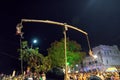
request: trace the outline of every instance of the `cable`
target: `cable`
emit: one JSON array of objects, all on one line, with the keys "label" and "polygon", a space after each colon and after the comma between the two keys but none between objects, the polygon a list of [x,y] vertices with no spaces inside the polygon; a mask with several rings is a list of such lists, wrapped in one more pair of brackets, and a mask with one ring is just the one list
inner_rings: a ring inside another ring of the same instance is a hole
[{"label": "cable", "polygon": [[19,59],[14,56],[10,55],[9,54],[4,52],[0,52],[0,54],[2,54],[14,59],[18,59],[17,60]]}]

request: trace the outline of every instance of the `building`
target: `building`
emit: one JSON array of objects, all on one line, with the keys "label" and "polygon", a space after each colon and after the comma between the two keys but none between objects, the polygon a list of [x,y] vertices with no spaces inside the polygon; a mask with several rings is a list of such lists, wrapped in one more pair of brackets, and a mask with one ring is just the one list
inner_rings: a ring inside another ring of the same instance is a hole
[{"label": "building", "polygon": [[84,71],[92,71],[103,70],[104,67],[100,60],[99,61],[97,56],[97,58],[90,57],[92,56],[87,56],[83,61],[83,67]]},{"label": "building", "polygon": [[101,45],[93,48],[92,47],[93,55],[95,55],[98,57],[94,60],[97,62],[94,64],[92,64],[90,65],[90,63],[92,63],[93,60],[91,59],[94,59],[93,57],[89,58],[90,57],[86,57],[83,63],[85,64],[85,63],[89,65],[84,65],[86,66],[84,67],[88,66],[91,66],[92,65],[92,66],[96,64],[96,68],[102,70],[104,70],[109,67],[113,66],[117,68],[118,69],[120,69],[120,52],[117,46],[116,45],[110,46],[105,45]]}]

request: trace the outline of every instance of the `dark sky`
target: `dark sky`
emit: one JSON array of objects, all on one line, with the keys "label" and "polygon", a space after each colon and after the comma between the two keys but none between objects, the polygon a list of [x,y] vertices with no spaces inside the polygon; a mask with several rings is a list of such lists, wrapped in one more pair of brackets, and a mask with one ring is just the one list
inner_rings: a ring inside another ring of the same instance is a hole
[{"label": "dark sky", "polygon": [[[120,46],[120,35],[119,37],[120,31],[119,32],[120,22],[120,0],[5,0],[1,0],[0,3],[0,31],[0,72],[7,72],[11,73],[14,68],[17,69],[20,67],[20,62],[18,58],[19,53],[17,52],[17,48],[19,48],[19,36],[16,36],[16,26],[20,21],[22,18],[29,19],[50,20],[69,24],[70,25],[74,26],[87,32],[89,36],[91,47],[93,47],[97,46],[101,44],[106,45],[116,45]],[[33,38],[37,38],[39,40],[39,44],[37,46],[41,47],[40,48],[41,53],[46,54],[46,50],[50,45],[50,43],[60,39],[63,38],[63,30],[62,28],[55,25],[39,23],[23,23],[24,29],[23,27],[24,35],[24,39],[29,41],[30,44]],[[88,47],[86,37],[85,35],[74,30],[69,29],[67,33],[67,36],[72,40],[74,40],[81,44],[83,50],[87,51]]]}]

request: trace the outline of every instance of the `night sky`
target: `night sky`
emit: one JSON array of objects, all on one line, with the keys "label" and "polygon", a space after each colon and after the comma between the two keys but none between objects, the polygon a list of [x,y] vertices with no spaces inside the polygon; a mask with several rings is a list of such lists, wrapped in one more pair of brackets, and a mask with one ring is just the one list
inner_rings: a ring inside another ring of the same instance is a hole
[{"label": "night sky", "polygon": [[[20,61],[18,60],[19,52],[16,51],[19,47],[19,36],[16,35],[16,26],[21,20],[22,19],[31,19],[46,20],[50,20],[68,24],[74,26],[87,32],[89,36],[91,47],[99,46],[100,44],[107,45],[118,45],[120,48],[120,35],[119,37],[120,31],[119,29],[120,25],[120,0],[5,0],[1,0],[0,3],[0,31],[0,72],[8,73],[12,73],[13,69],[18,70],[20,69]],[[63,28],[62,28],[57,25],[48,24],[40,23],[23,23],[24,40],[28,40],[29,41],[29,45],[31,45],[34,38],[38,39],[39,44],[35,45],[34,46],[34,47],[38,46],[40,49],[40,53],[47,55],[46,49],[51,46],[49,45],[56,40],[59,40],[64,37],[63,34]],[[67,33],[67,37],[71,38],[70,39],[70,40],[74,40],[78,42],[82,47],[84,51],[88,51],[88,49],[87,40],[85,35],[81,33],[71,29],[68,29]]]}]

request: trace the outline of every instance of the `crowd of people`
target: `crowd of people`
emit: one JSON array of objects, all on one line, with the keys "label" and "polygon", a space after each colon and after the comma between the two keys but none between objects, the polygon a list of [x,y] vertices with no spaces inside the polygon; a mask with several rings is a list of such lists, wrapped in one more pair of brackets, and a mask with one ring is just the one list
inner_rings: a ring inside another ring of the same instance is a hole
[{"label": "crowd of people", "polygon": [[120,73],[118,72],[99,72],[93,71],[95,72],[88,72],[74,73],[71,74],[70,72],[68,75],[68,80],[120,80]]},{"label": "crowd of people", "polygon": [[[72,73],[68,73],[68,80],[120,80],[120,73],[118,72],[99,72],[101,71],[97,72],[95,71],[93,72],[86,72]],[[46,78],[46,74],[44,72],[42,73],[31,73],[33,72],[22,75],[15,75],[13,71],[13,74],[11,75],[0,74],[0,80],[49,80]]]},{"label": "crowd of people", "polygon": [[23,74],[19,75],[12,75],[0,74],[0,80],[46,80],[46,76],[44,72],[40,74],[41,73],[31,73],[33,72],[26,74],[21,75]]}]

